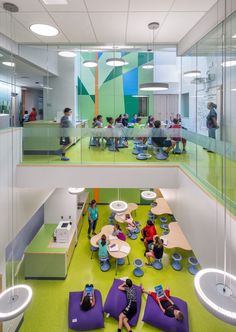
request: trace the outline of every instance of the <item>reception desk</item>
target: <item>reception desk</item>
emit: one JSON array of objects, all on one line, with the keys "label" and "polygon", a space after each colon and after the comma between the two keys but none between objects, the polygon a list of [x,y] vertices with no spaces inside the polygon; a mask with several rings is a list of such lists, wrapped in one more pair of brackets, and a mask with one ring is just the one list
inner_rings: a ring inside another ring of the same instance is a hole
[{"label": "reception desk", "polygon": [[68,268],[77,242],[77,233],[74,229],[71,233],[70,239],[68,243],[57,243],[53,242],[53,234],[58,224],[44,224],[36,235],[32,241],[28,246],[25,251],[24,258],[24,275],[26,279],[65,279],[67,275]]},{"label": "reception desk", "polygon": [[[60,148],[60,133],[61,129],[60,127],[60,123],[52,121],[37,120],[39,121],[24,122],[23,139],[23,148],[24,154],[55,154]],[[76,143],[79,139],[80,134],[79,133],[79,129],[87,126],[88,120],[82,120],[76,122],[75,128],[68,129],[73,134],[74,134],[71,138],[71,145]]]}]

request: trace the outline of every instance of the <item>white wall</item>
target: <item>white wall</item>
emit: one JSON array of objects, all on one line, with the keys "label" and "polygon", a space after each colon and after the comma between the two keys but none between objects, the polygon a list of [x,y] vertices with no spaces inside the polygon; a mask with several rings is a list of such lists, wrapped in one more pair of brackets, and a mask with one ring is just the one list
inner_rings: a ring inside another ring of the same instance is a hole
[{"label": "white wall", "polygon": [[[179,173],[178,177],[179,183],[179,187],[170,192],[170,190],[162,190],[163,196],[168,202],[177,220],[180,224],[182,229],[202,267],[217,267],[223,270],[223,249],[224,207],[206,192],[179,168]],[[235,259],[236,255],[236,219],[234,219],[227,213],[227,271],[236,274],[236,263]]]},{"label": "white wall", "polygon": [[53,89],[51,90],[44,89],[44,119],[49,120],[54,120],[55,117],[57,117],[57,113],[60,112],[62,117],[64,108],[67,107],[71,108],[73,111],[72,116],[74,120],[76,116],[76,112],[75,95],[77,94],[75,82],[74,78],[75,74],[75,58],[65,58],[58,56],[58,76],[45,78],[44,85],[49,87]]},{"label": "white wall", "polygon": [[69,194],[67,189],[61,188],[59,189],[55,189],[55,190],[45,203],[44,206],[44,223],[49,224],[55,224],[61,221],[61,216],[63,216],[63,220],[69,220],[69,216],[71,216],[71,220],[76,223],[77,215],[77,195],[75,195]]},{"label": "white wall", "polygon": [[[33,89],[27,88],[27,90],[25,92],[26,100],[25,98],[26,103],[25,104],[25,109],[28,111],[29,115],[33,107],[35,107],[37,110],[38,113],[38,102],[39,98],[39,97],[43,97],[43,90],[37,89]],[[38,116],[38,114],[37,114],[37,118]]]}]

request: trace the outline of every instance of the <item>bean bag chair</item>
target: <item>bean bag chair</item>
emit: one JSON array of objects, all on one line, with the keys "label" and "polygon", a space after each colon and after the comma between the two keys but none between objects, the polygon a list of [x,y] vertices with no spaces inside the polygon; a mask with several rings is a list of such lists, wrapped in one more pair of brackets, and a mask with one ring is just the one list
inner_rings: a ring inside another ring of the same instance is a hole
[{"label": "bean bag chair", "polygon": [[[105,302],[104,307],[104,312],[110,314],[114,319],[118,320],[120,314],[126,306],[127,304],[126,293],[119,290],[118,288],[124,281],[115,278],[111,288],[110,289]],[[141,303],[141,297],[142,293],[141,288],[135,285],[134,285],[136,289],[137,293],[137,312],[128,323],[132,326],[135,326],[137,323],[140,311]]]},{"label": "bean bag chair", "polygon": [[161,310],[158,305],[151,296],[148,296],[146,305],[144,315],[142,320],[146,323],[166,332],[188,332],[189,330],[188,313],[187,303],[184,301],[180,299],[175,297],[170,297],[173,301],[179,308],[183,313],[184,317],[184,321],[179,321],[174,318],[175,317],[171,318],[163,314]]},{"label": "bean bag chair", "polygon": [[83,292],[69,292],[68,321],[69,328],[74,330],[81,331],[87,331],[102,328],[104,327],[104,319],[102,303],[102,299],[100,291],[95,290],[95,296],[96,302],[94,307],[87,311],[83,311],[80,307],[80,302],[82,298]]}]

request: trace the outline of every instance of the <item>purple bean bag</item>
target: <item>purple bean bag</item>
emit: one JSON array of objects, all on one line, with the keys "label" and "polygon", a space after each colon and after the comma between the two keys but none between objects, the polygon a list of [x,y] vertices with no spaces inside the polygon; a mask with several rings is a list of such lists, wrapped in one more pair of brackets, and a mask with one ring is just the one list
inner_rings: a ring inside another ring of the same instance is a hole
[{"label": "purple bean bag", "polygon": [[188,332],[189,330],[188,313],[187,303],[184,301],[180,299],[175,297],[170,297],[173,301],[179,308],[183,313],[184,315],[184,319],[181,323],[181,321],[177,321],[175,318],[171,318],[163,314],[161,310],[158,305],[151,296],[148,296],[146,305],[144,315],[142,320],[146,323],[151,325],[166,332]]},{"label": "purple bean bag", "polygon": [[104,319],[102,303],[102,299],[100,291],[95,290],[95,296],[96,302],[94,307],[87,311],[81,310],[80,305],[80,300],[81,302],[83,292],[70,292],[69,295],[68,322],[69,328],[79,331],[85,331],[97,329],[104,328]]},{"label": "purple bean bag", "polygon": [[[113,285],[110,289],[105,302],[104,307],[104,311],[105,313],[109,313],[112,317],[118,320],[120,314],[126,306],[127,305],[127,301],[125,292],[120,291],[118,288],[124,281],[123,281],[119,279],[114,279]],[[137,293],[137,312],[128,323],[132,326],[135,326],[137,323],[140,311],[141,303],[141,297],[142,293],[141,288],[135,285],[134,285],[136,289]]]}]

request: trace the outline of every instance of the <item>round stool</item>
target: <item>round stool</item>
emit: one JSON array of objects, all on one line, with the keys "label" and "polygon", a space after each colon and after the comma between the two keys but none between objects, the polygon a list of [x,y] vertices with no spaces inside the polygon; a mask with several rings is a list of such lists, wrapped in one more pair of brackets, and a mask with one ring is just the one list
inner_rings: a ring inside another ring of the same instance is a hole
[{"label": "round stool", "polygon": [[141,227],[141,223],[138,221],[134,221],[134,222],[138,228],[140,225]]},{"label": "round stool", "polygon": [[106,258],[100,258],[100,268],[102,272],[108,272],[106,271],[110,270],[110,264],[108,258],[108,257]]},{"label": "round stool", "polygon": [[150,205],[152,208],[157,206],[157,202],[152,202]]},{"label": "round stool", "polygon": [[156,216],[151,212],[149,212],[148,215],[148,217],[152,218]]},{"label": "round stool", "polygon": [[125,263],[125,262],[124,258],[118,258],[117,261],[117,265],[124,265]]},{"label": "round stool", "polygon": [[196,267],[199,263],[197,259],[194,257],[189,257],[188,261],[190,265],[188,269],[189,273],[193,274],[191,275],[197,275],[195,274],[199,271],[198,270]]},{"label": "round stool", "polygon": [[169,230],[164,230],[162,233],[162,235],[166,235],[169,234]]},{"label": "round stool", "polygon": [[141,160],[146,160],[151,158],[152,156],[150,154],[144,153],[139,153],[136,157],[136,159]]},{"label": "round stool", "polygon": [[137,277],[142,277],[144,275],[144,271],[140,268],[143,266],[143,263],[141,259],[135,259],[133,263],[135,267],[134,271],[133,269],[133,274]]},{"label": "round stool", "polygon": [[179,145],[180,143],[180,141],[178,141],[177,140],[176,145],[173,151],[173,154],[181,154],[182,153]]},{"label": "round stool", "polygon": [[140,230],[137,226],[136,229],[135,228],[134,233],[138,234],[139,232],[140,234]]},{"label": "round stool", "polygon": [[166,216],[164,216],[160,217],[161,224],[162,223],[166,223],[168,219],[167,218]]},{"label": "round stool", "polygon": [[171,217],[171,221],[174,222],[177,220],[175,218],[173,214]]},{"label": "round stool", "polygon": [[161,224],[160,227],[162,229],[168,231],[169,229],[168,225],[166,224]]},{"label": "round stool", "polygon": [[151,265],[157,270],[161,270],[163,267],[163,263],[162,265],[161,259],[155,259],[154,263]]},{"label": "round stool", "polygon": [[111,225],[115,224],[114,223],[114,218],[110,217],[109,216],[108,220]]},{"label": "round stool", "polygon": [[138,149],[134,148],[132,151],[132,154],[137,155],[140,153]]},{"label": "round stool", "polygon": [[133,233],[132,231],[130,235],[127,236],[132,240],[136,240],[137,238],[137,236],[134,230]]},{"label": "round stool", "polygon": [[172,256],[172,258],[174,262],[172,264],[172,268],[177,271],[180,271],[182,269],[182,265],[180,263],[181,259],[182,261],[182,256],[178,253],[174,253]]}]

